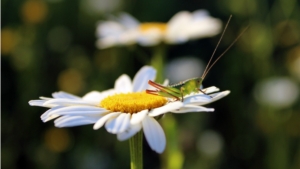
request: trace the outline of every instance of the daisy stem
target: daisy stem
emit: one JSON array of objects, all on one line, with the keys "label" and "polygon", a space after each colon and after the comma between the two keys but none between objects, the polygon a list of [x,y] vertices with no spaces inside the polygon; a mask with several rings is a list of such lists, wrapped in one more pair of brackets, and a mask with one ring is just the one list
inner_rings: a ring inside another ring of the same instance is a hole
[{"label": "daisy stem", "polygon": [[156,76],[156,80],[161,83],[163,82],[163,74],[164,62],[166,54],[166,45],[162,44],[155,46],[154,49],[154,53],[151,60],[151,64],[157,71],[158,72]]},{"label": "daisy stem", "polygon": [[143,167],[143,136],[143,132],[141,131],[129,139],[130,151],[131,165],[131,169],[142,169]]}]

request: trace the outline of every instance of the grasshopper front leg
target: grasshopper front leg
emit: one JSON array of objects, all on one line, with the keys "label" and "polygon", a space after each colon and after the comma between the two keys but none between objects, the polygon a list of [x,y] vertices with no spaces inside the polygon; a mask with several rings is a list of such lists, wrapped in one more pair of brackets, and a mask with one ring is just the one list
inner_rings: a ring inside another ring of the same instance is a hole
[{"label": "grasshopper front leg", "polygon": [[208,96],[212,98],[213,97],[207,94],[203,91],[201,89],[197,88],[198,90],[199,91]]}]

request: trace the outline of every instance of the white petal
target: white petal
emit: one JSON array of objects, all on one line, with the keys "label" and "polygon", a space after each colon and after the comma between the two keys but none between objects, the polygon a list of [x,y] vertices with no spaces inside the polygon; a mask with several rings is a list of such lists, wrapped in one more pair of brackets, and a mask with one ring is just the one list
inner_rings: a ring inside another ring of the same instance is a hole
[{"label": "white petal", "polygon": [[125,30],[124,26],[117,22],[113,21],[102,21],[101,23],[100,21],[97,27],[96,33],[97,35],[100,39],[108,36],[112,37],[117,36],[125,31]]},{"label": "white petal", "polygon": [[169,80],[167,79],[165,79],[162,85],[165,86],[169,85]]},{"label": "white petal", "polygon": [[119,112],[112,112],[114,113],[110,113],[106,115],[101,118],[94,124],[93,129],[96,130],[100,128],[104,125],[106,121],[119,115],[120,114],[122,113]]},{"label": "white petal", "polygon": [[137,37],[137,40],[138,44],[142,45],[143,46],[152,46],[156,45],[162,41],[163,37],[163,35],[161,31],[156,29],[151,29],[153,30],[147,30],[147,32],[144,32]]},{"label": "white petal", "polygon": [[154,118],[146,116],[144,120],[142,121],[144,134],[148,143],[152,150],[153,150],[158,153],[162,153],[164,151],[166,144],[166,140],[164,132],[160,125]]},{"label": "white petal", "polygon": [[128,139],[134,135],[141,130],[142,126],[142,124],[136,124],[134,125],[130,125],[130,127],[125,131],[121,133],[119,133],[118,132],[117,137],[119,141],[123,141]]},{"label": "white petal", "polygon": [[89,102],[94,103],[96,105],[98,105],[102,100],[108,96],[115,94],[117,92],[113,89],[109,89],[109,90],[104,91],[100,93],[101,92],[95,91],[93,91],[88,93],[84,96],[83,97],[82,99]]},{"label": "white petal", "polygon": [[190,23],[192,18],[192,14],[190,12],[184,11],[180,11],[182,12],[179,12],[172,17],[168,23],[168,28],[166,36],[166,41],[169,43],[182,43],[187,41],[189,37],[186,31],[187,27]]},{"label": "white petal", "polygon": [[[45,107],[47,106],[42,105],[47,101],[45,100],[31,100],[28,102],[30,106],[38,106]],[[52,107],[50,106],[49,106],[48,107]]]},{"label": "white petal", "polygon": [[118,40],[113,39],[115,38],[106,37],[104,38],[98,39],[95,44],[97,48],[102,49],[104,49],[119,45],[117,41]]},{"label": "white petal", "polygon": [[131,80],[128,75],[124,74],[122,75],[116,80],[114,88],[117,91],[115,92],[121,93],[125,93],[132,92],[132,85]]},{"label": "white petal", "polygon": [[52,94],[53,98],[63,98],[68,99],[81,100],[81,98],[77,96],[71,94],[61,91],[57,92],[56,92]]},{"label": "white petal", "polygon": [[138,71],[133,80],[133,92],[138,92],[143,91],[147,89],[149,85],[148,84],[148,80],[154,80],[156,75],[156,71],[153,67],[149,66],[144,66]]},{"label": "white petal", "polygon": [[[102,91],[101,94],[103,98],[104,96],[104,98],[111,95],[113,95],[117,92],[113,89],[109,89],[109,90]],[[100,99],[101,101],[101,98]]]},{"label": "white petal", "polygon": [[60,117],[60,115],[54,114],[50,116],[48,116],[44,119],[41,120],[44,122],[44,123],[54,119],[58,117]]},{"label": "white petal", "polygon": [[178,110],[171,111],[174,113],[182,113],[197,112],[211,112],[215,110],[212,108],[208,108],[200,106],[192,105],[186,105],[184,106]]},{"label": "white petal", "polygon": [[92,91],[88,93],[82,97],[82,99],[87,101],[96,102],[100,100],[101,97],[102,99],[102,96],[100,92],[96,91]]},{"label": "white petal", "polygon": [[141,110],[143,111],[133,114],[132,115],[130,122],[132,124],[137,124],[141,122],[147,114],[148,112],[148,110]]},{"label": "white petal", "polygon": [[40,98],[39,96],[40,99],[45,100],[50,100],[54,98],[46,97],[41,96]]},{"label": "white petal", "polygon": [[108,112],[108,110],[101,108],[97,107],[85,106],[68,106],[70,107],[65,107],[58,109],[51,109],[48,113],[49,116],[53,114],[62,115],[80,115],[84,116],[91,115],[102,115],[104,113]]},{"label": "white petal", "polygon": [[203,91],[207,94],[219,91],[219,88],[215,87],[216,86],[212,86],[204,89],[201,90]]},{"label": "white petal", "polygon": [[87,101],[81,100],[64,99],[63,99],[53,99],[46,101],[43,105],[43,106],[58,105],[68,106],[77,105],[95,106],[98,106],[96,105],[95,104],[95,103]]},{"label": "white petal", "polygon": [[130,125],[130,116],[132,116],[128,113],[121,113],[118,117],[114,118],[111,119],[106,122],[105,127],[108,132],[115,134],[124,132]]},{"label": "white petal", "polygon": [[54,121],[56,127],[71,127],[83,125],[92,124],[94,123],[99,119],[97,118],[88,117],[84,116],[63,116],[59,118]]},{"label": "white petal", "polygon": [[49,112],[57,110],[62,108],[65,106],[57,106],[55,107],[54,107],[46,111],[46,112],[41,115],[41,120],[44,122],[46,122],[55,118],[59,117],[60,115],[55,114],[49,115]]},{"label": "white petal", "polygon": [[197,20],[201,20],[201,19],[209,17],[209,12],[207,10],[199,9],[201,10],[197,10],[192,13],[192,15],[193,19]]},{"label": "white petal", "polygon": [[134,17],[127,13],[121,13],[119,17],[119,20],[118,21],[123,25],[127,27],[125,28],[131,29],[135,28],[139,25],[139,21],[134,18]]},{"label": "white petal", "polygon": [[222,98],[228,95],[229,93],[230,95],[230,91],[226,90],[228,91],[226,91],[215,93],[210,95],[212,98],[211,102],[213,102]]},{"label": "white petal", "polygon": [[168,29],[170,26],[173,30],[174,29],[179,26],[179,27],[184,26],[186,25],[183,25],[189,23],[192,17],[192,14],[189,12],[185,11],[181,11],[177,13],[169,20],[168,25]]},{"label": "white petal", "polygon": [[213,36],[217,34],[221,31],[221,27],[222,25],[221,20],[210,17],[206,17],[208,18],[203,18],[200,20],[192,20],[194,21],[190,23],[190,25],[186,31],[189,35],[190,39],[201,38],[205,37],[209,37]]},{"label": "white petal", "polygon": [[100,22],[97,28],[97,29],[96,33],[99,39],[97,40],[96,45],[101,49],[110,47],[118,45],[120,45],[120,37],[127,31],[125,26],[119,23],[114,21],[106,21],[104,22]]},{"label": "white petal", "polygon": [[183,103],[179,101],[175,101],[177,102],[172,102],[167,104],[164,106],[157,108],[154,109],[150,111],[148,115],[152,117],[160,115],[174,110],[179,109],[183,106]]},{"label": "white petal", "polygon": [[200,94],[196,94],[186,97],[185,97],[183,102],[185,105],[188,104],[201,105],[209,103],[212,101],[212,97],[208,96],[210,95],[204,95],[206,94],[198,93]]},{"label": "white petal", "polygon": [[138,41],[136,40],[139,35],[138,29],[134,29],[132,30],[128,30],[122,34],[121,34],[119,38],[120,44],[121,45],[132,45],[136,43]]}]

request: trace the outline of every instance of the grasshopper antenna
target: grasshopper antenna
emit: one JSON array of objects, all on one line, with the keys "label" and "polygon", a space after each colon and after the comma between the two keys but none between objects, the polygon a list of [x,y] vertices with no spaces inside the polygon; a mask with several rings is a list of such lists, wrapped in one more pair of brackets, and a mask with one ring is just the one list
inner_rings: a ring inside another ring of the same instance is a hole
[{"label": "grasshopper antenna", "polygon": [[204,79],[210,70],[221,57],[231,48],[244,33],[249,27],[248,25],[238,36],[226,49],[211,65],[209,65],[221,41],[226,30],[232,16],[231,14],[224,29],[220,39],[219,40],[217,45],[209,61],[201,78]]},{"label": "grasshopper antenna", "polygon": [[210,68],[209,67],[210,64],[214,55],[215,55],[215,53],[222,39],[227,28],[232,17],[232,16],[231,14],[227,22],[220,38],[212,54],[208,63],[205,68],[204,72],[201,78],[204,79],[206,75]]}]

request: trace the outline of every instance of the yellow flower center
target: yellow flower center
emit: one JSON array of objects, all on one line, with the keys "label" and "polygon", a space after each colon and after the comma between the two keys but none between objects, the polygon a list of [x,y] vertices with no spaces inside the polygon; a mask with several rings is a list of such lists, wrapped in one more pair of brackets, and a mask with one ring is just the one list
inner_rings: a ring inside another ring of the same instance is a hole
[{"label": "yellow flower center", "polygon": [[147,94],[144,92],[139,92],[135,93],[117,94],[110,96],[107,97],[101,101],[100,106],[106,109],[114,112],[135,113],[148,109],[152,109],[163,106],[167,103],[167,99],[163,97]]},{"label": "yellow flower center", "polygon": [[167,26],[167,24],[166,23],[152,22],[147,22],[149,23],[144,23],[140,24],[140,28],[139,26],[141,32],[145,32],[153,30],[157,30],[161,32],[162,33],[166,32]]}]

